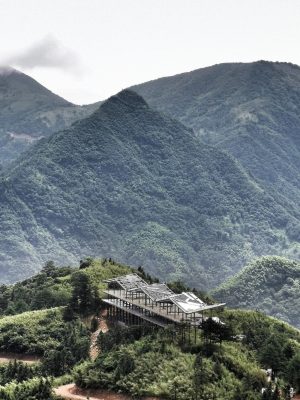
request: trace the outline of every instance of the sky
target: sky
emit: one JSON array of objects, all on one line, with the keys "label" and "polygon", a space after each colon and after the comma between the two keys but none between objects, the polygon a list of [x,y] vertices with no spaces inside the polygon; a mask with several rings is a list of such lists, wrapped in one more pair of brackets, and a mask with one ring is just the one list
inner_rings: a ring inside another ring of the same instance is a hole
[{"label": "sky", "polygon": [[10,65],[33,77],[52,91],[77,104],[85,104],[102,100],[131,85],[223,62],[249,62],[258,60],[283,61],[290,62],[300,65],[300,0],[0,0],[0,65]]}]

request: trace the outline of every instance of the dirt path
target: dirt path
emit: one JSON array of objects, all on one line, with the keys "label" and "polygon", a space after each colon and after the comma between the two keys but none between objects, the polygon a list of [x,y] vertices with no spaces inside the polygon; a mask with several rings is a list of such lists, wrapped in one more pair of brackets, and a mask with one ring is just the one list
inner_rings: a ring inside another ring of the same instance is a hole
[{"label": "dirt path", "polygon": [[[66,400],[87,400],[85,399],[94,400],[132,400],[132,397],[125,395],[102,390],[84,390],[80,389],[74,384],[69,384],[60,387],[54,390],[55,394],[62,397]],[[143,400],[159,400],[158,398],[148,397]]]},{"label": "dirt path", "polygon": [[67,400],[71,400],[75,399],[80,400],[86,400],[87,398],[90,400],[131,400],[131,398],[123,395],[108,392],[104,391],[88,390],[85,391],[77,388],[75,384],[69,384],[60,387],[54,390],[55,394],[62,397]]},{"label": "dirt path", "polygon": [[98,317],[99,326],[98,330],[92,333],[91,337],[90,354],[90,358],[93,360],[95,360],[99,353],[99,350],[97,346],[97,339],[100,333],[101,332],[105,333],[108,331],[108,327],[105,319],[106,313],[106,311],[104,311],[101,315],[99,319]]},{"label": "dirt path", "polygon": [[40,362],[40,358],[36,356],[23,354],[11,353],[0,353],[0,364],[3,363],[9,363],[10,361],[14,361],[14,360],[23,362],[27,364],[33,364],[39,362]]},{"label": "dirt path", "polygon": [[[73,383],[64,385],[54,389],[54,393],[58,396],[62,397],[66,400],[87,400],[85,399],[94,400],[132,400],[132,397],[103,390],[84,390],[79,388]],[[99,350],[97,346],[97,339],[100,332],[106,333],[108,331],[108,327],[105,319],[106,315],[105,311],[98,320],[99,322],[99,326],[98,330],[91,335],[90,356],[93,361],[99,353]],[[143,400],[160,400],[156,398],[148,397]]]}]

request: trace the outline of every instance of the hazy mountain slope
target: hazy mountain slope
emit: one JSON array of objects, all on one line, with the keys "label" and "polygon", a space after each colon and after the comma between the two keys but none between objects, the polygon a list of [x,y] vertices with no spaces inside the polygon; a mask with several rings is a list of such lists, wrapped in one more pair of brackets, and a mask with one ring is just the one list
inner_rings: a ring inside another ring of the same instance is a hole
[{"label": "hazy mountain slope", "polygon": [[[182,74],[145,83],[133,88],[148,101],[151,106],[168,113],[194,129],[195,133],[205,142],[213,144],[227,150],[242,163],[252,175],[279,193],[283,204],[287,199],[293,202],[297,208],[300,200],[300,68],[295,65],[284,63],[275,63],[261,61],[247,64],[240,63],[222,64]],[[295,236],[299,239],[299,230]]]},{"label": "hazy mountain slope", "polygon": [[253,262],[244,268],[234,277],[223,284],[213,292],[214,297],[218,299],[226,302],[229,307],[238,308],[257,309],[262,311],[277,318],[282,319],[300,328],[300,265],[298,262],[279,257],[263,257]]},{"label": "hazy mountain slope", "polygon": [[2,281],[10,281],[30,274],[50,258],[65,264],[86,255],[110,256],[135,265],[143,264],[162,278],[174,279],[181,278],[192,285],[203,287],[216,285],[255,255],[281,252],[288,241],[285,230],[288,225],[297,223],[298,215],[277,205],[275,200],[257,185],[230,156],[212,147],[202,144],[193,133],[176,121],[153,111],[140,96],[130,91],[124,91],[105,102],[91,117],[76,123],[72,127],[38,143],[3,175],[0,185],[0,266]]},{"label": "hazy mountain slope", "polygon": [[89,115],[98,108],[99,104],[94,104],[87,106],[77,106],[56,95],[41,85],[30,77],[14,69],[1,67],[0,70],[0,164],[5,164],[14,159],[23,151],[40,138],[71,125],[75,121]]}]

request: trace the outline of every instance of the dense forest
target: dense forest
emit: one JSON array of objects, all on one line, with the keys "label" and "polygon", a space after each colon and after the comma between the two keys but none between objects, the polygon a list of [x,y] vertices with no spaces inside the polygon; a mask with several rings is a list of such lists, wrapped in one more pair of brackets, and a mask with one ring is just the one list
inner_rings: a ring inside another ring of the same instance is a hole
[{"label": "dense forest", "polygon": [[[202,142],[211,144],[227,151],[242,164],[244,168],[264,186],[275,192],[278,199],[283,204],[287,201],[297,208],[300,200],[300,145],[299,138],[300,120],[298,111],[300,106],[300,66],[291,63],[258,61],[249,63],[224,63],[148,82],[133,87],[151,106],[172,116],[194,130],[195,134]],[[291,234],[297,239],[299,232],[299,224],[297,228],[290,225]]]},{"label": "dense forest", "polygon": [[237,275],[230,279],[211,293],[215,298],[226,302],[229,307],[238,308],[256,309],[264,312],[267,314],[286,321],[299,328],[300,326],[300,266],[299,262],[279,257],[274,257],[268,256],[256,260],[252,262],[240,271]]},{"label": "dense forest", "polygon": [[[96,260],[89,258],[81,261],[80,266],[74,269],[57,267],[50,261],[38,275],[14,285],[1,287],[0,351],[36,355],[42,360],[30,366],[17,361],[0,365],[0,398],[6,400],[18,400],[25,399],[36,400],[55,399],[53,388],[62,384],[74,381],[83,389],[106,389],[126,393],[136,398],[146,395],[168,399],[189,400],[194,399],[257,400],[286,399],[291,385],[300,391],[300,332],[285,323],[269,317],[257,311],[222,310],[217,314],[224,324],[221,330],[217,323],[208,319],[197,334],[197,343],[190,344],[175,336],[172,329],[153,329],[141,326],[126,327],[110,322],[108,333],[100,333],[97,340],[100,353],[95,360],[89,359],[90,335],[98,327],[95,318],[102,308],[102,299],[105,279],[134,271],[150,282],[155,280],[141,268],[136,270],[108,259]],[[268,384],[266,373],[261,369],[272,368],[277,380]],[[186,288],[178,282],[174,282],[169,286],[178,291]],[[263,396],[260,390],[266,388]],[[24,302],[20,303],[20,294]]]},{"label": "dense forest", "polygon": [[90,254],[116,258],[132,265],[144,265],[153,275],[170,280],[180,279],[191,286],[196,282],[201,289],[214,287],[235,272],[254,256],[267,253],[277,254],[284,252],[291,255],[298,250],[288,227],[297,226],[298,210],[278,204],[276,197],[266,191],[227,154],[198,140],[192,132],[176,121],[151,109],[141,97],[131,91],[123,91],[106,102],[89,118],[76,123],[69,129],[55,134],[35,146],[0,176],[0,280],[5,283],[15,281],[31,275],[49,258],[59,263],[75,263],[79,258]]}]

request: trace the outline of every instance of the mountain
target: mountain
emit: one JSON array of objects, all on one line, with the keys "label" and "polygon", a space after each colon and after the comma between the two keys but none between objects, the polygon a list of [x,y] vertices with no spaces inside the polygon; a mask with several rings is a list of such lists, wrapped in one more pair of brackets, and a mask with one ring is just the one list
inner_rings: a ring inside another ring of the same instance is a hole
[{"label": "mountain", "polygon": [[10,282],[32,274],[47,260],[51,259],[64,265],[90,255],[112,257],[136,265],[143,264],[154,274],[163,279],[181,279],[193,286],[204,288],[215,286],[237,270],[255,255],[286,252],[290,254],[294,250],[286,228],[299,222],[299,214],[290,207],[285,208],[277,203],[276,198],[265,190],[228,154],[203,143],[188,129],[175,120],[151,109],[141,97],[132,91],[123,91],[107,101],[91,116],[74,124],[69,128],[41,141],[13,164],[9,171],[3,171],[0,183],[0,274],[2,282]]},{"label": "mountain", "polygon": [[36,141],[43,137],[48,136],[55,131],[63,129],[69,126],[75,121],[89,115],[98,108],[99,104],[94,104],[87,106],[78,106],[71,103],[56,95],[41,85],[36,81],[30,77],[10,67],[0,67],[0,164],[5,165],[16,157]]},{"label": "mountain", "polygon": [[[271,190],[275,190],[283,205],[287,201],[298,207],[300,199],[300,67],[292,64],[275,62],[258,61],[253,63],[234,63],[220,64],[170,77],[163,78],[135,86],[133,89],[143,96],[150,106],[169,114],[193,129],[195,133],[203,142],[212,144],[227,151],[236,158],[253,177]],[[300,236],[298,228],[289,226],[290,236],[297,240]]]},{"label": "mountain", "polygon": [[294,325],[300,328],[300,263],[298,262],[279,257],[262,257],[249,264],[244,268],[235,276],[223,284],[213,292],[213,296],[219,300],[225,301],[229,307],[238,308],[257,309],[277,318],[281,319]]}]

